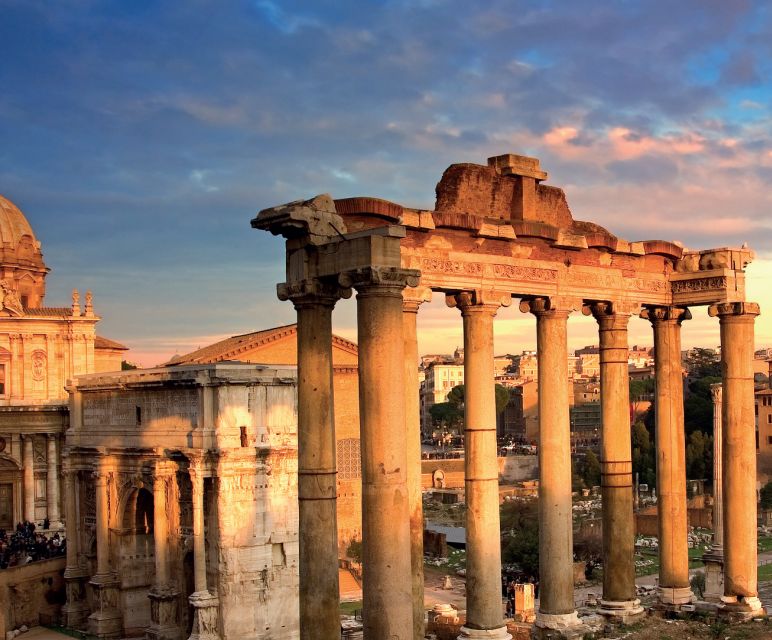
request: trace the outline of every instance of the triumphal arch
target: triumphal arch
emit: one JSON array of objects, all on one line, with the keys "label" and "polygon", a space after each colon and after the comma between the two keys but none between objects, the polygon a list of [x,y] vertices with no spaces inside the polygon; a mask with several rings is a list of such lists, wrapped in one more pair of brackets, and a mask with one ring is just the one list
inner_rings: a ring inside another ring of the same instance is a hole
[{"label": "triumphal arch", "polygon": [[457,164],[448,167],[438,184],[435,210],[419,210],[368,196],[334,200],[327,194],[261,211],[251,225],[286,238],[286,281],[278,286],[278,296],[295,304],[298,323],[298,396],[301,638],[339,638],[335,487],[335,438],[332,413],[331,314],[338,299],[357,292],[363,497],[364,623],[367,640],[423,638],[422,547],[416,321],[419,306],[437,292],[462,315],[465,352],[465,461],[467,512],[467,616],[460,638],[509,638],[502,616],[493,362],[493,323],[498,309],[517,299],[522,312],[534,315],[537,331],[539,404],[539,490],[541,599],[534,633],[549,636],[582,637],[583,624],[574,607],[572,565],[571,474],[566,330],[572,312],[591,315],[597,320],[601,358],[602,418],[602,473],[604,576],[601,612],[626,621],[641,612],[634,585],[634,534],[626,327],[634,313],[651,322],[656,354],[656,436],[660,558],[659,602],[662,607],[676,609],[690,602],[680,326],[691,317],[690,307],[705,306],[720,325],[723,378],[723,485],[725,576],[722,610],[732,615],[757,614],[755,455],[753,377],[754,321],[760,307],[745,300],[744,269],[754,255],[747,248],[688,251],[678,244],[656,240],[629,242],[595,224],[573,220],[563,190],[543,184],[547,177],[537,159],[514,155],[491,157],[487,165]]}]

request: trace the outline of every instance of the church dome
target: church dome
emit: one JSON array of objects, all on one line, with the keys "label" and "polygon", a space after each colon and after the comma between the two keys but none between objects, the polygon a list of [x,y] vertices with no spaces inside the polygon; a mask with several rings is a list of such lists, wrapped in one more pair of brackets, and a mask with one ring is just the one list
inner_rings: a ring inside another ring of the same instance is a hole
[{"label": "church dome", "polygon": [[5,282],[7,287],[17,293],[24,307],[31,308],[41,306],[45,292],[45,276],[48,270],[44,262],[40,246],[28,221],[22,212],[13,202],[0,195],[0,268],[2,272],[0,278]]}]

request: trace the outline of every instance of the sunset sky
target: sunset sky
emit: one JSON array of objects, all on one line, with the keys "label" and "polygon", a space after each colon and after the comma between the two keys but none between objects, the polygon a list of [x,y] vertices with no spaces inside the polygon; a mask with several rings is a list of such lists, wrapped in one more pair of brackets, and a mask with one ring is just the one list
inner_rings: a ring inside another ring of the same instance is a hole
[{"label": "sunset sky", "polygon": [[[482,2],[426,0],[281,2],[277,0],[171,2],[87,0],[0,0],[0,192],[23,209],[39,238],[49,268],[47,305],[66,306],[73,288],[92,289],[101,334],[131,346],[130,359],[150,366],[223,337],[294,321],[293,307],[276,299],[275,284],[283,279],[283,242],[249,227],[250,219],[262,208],[328,191],[335,197],[369,195],[432,209],[435,185],[446,166],[455,162],[484,163],[492,154],[517,153],[539,157],[552,185],[564,187],[575,219],[596,221],[627,240],[675,239],[694,249],[748,243],[758,256],[748,270],[749,297],[763,306],[757,325],[757,346],[772,346],[772,4],[739,0]],[[438,297],[419,316],[422,352],[449,352],[462,341],[460,318]],[[495,351],[516,353],[535,344],[533,321],[515,307],[501,311]],[[684,345],[718,346],[718,323],[699,308],[683,330]],[[593,321],[580,317],[569,321],[572,347],[597,342]],[[335,331],[355,340],[353,300],[336,310]],[[652,344],[649,324],[633,319],[630,343]]]}]

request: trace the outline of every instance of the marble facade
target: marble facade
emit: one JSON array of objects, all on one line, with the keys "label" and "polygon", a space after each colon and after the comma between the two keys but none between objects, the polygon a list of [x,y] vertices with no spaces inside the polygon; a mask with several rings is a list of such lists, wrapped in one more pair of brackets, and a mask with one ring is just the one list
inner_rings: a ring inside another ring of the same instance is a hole
[{"label": "marble facade", "polygon": [[45,307],[46,277],[50,270],[44,262],[40,244],[24,214],[10,200],[0,197],[0,528],[11,529],[19,522],[26,520],[40,524],[47,519],[52,529],[62,527],[61,476],[61,452],[68,419],[66,381],[77,375],[119,369],[127,347],[95,334],[100,317],[95,312],[91,293],[87,291],[82,301],[78,292],[74,291],[71,303],[61,307]]},{"label": "marble facade", "polygon": [[298,480],[296,376],[295,368],[225,362],[81,376],[70,387],[71,424],[67,433],[65,502],[68,532],[66,625],[86,630],[101,639],[134,636],[164,640],[201,639],[290,640],[298,637]]}]

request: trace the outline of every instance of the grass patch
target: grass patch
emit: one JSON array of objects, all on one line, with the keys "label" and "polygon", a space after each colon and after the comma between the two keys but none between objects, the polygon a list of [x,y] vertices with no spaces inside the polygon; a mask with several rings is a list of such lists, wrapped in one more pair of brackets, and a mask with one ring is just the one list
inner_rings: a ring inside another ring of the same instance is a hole
[{"label": "grass patch", "polygon": [[354,615],[356,611],[361,610],[362,608],[362,601],[340,602],[340,613],[344,615]]},{"label": "grass patch", "polygon": [[765,582],[772,581],[772,564],[766,564],[758,568],[758,582]]}]

